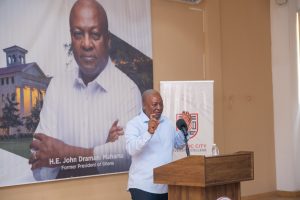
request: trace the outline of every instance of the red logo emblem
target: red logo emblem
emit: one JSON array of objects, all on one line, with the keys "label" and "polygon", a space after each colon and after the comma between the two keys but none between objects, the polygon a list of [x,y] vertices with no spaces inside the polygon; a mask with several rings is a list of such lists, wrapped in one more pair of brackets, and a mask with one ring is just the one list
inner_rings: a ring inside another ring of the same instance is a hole
[{"label": "red logo emblem", "polygon": [[[191,139],[197,135],[198,131],[198,113],[190,113],[192,118],[189,128],[190,135],[190,139]],[[176,122],[177,120],[182,118],[182,113],[178,114],[176,114]],[[178,130],[177,127],[176,130]]]}]

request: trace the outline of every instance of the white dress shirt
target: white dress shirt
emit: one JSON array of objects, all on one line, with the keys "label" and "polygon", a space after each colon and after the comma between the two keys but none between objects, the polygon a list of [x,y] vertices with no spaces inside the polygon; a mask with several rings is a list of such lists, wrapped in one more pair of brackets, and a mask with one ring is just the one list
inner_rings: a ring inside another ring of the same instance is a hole
[{"label": "white dress shirt", "polygon": [[[127,169],[122,169],[122,166],[110,166],[123,171],[128,170],[128,165],[130,161],[126,153],[124,136],[119,137],[117,141],[113,143],[106,143],[107,137],[110,129],[114,121],[118,119],[118,125],[124,127],[131,118],[138,114],[141,108],[141,95],[139,90],[135,83],[125,74],[115,67],[110,60],[108,64],[95,80],[85,85],[79,75],[79,70],[75,61],[76,66],[67,69],[58,77],[54,77],[51,81],[47,89],[42,110],[40,114],[40,122],[35,132],[42,133],[61,140],[70,145],[85,148],[94,148],[94,155],[102,160],[109,159],[119,160],[115,163],[117,164],[127,162]],[[33,171],[34,177],[39,180],[55,179],[59,171],[59,168],[48,168],[44,167]],[[101,173],[101,165],[97,170]]]},{"label": "white dress shirt", "polygon": [[173,155],[173,151],[174,147],[178,149],[185,146],[183,133],[177,132],[169,119],[163,116],[161,116],[159,125],[153,135],[148,132],[148,123],[149,119],[143,111],[140,114],[128,122],[126,128],[125,134],[126,142],[126,149],[128,153],[132,156],[132,162],[129,171],[128,188],[135,188],[140,189],[147,192],[160,194],[167,193],[168,190],[167,185],[161,184],[153,184],[153,169],[160,166],[168,163],[172,161]]}]

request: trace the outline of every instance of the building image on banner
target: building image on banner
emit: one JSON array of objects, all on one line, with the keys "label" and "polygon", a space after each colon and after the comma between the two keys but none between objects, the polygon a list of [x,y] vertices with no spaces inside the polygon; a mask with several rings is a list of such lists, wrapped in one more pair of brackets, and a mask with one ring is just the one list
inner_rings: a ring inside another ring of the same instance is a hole
[{"label": "building image on banner", "polygon": [[[161,93],[164,103],[164,115],[168,116],[174,123],[181,118],[182,111],[189,111],[192,117],[191,123],[189,129],[189,139],[188,143],[190,152],[190,155],[204,155],[208,156],[211,155],[211,151],[212,145],[214,141],[213,126],[213,81],[160,81],[160,89]],[[186,156],[185,149],[180,150],[174,150],[174,160],[185,157]]]},{"label": "building image on banner", "polygon": [[[0,57],[0,186],[14,185],[69,178],[125,172],[129,169],[131,158],[126,152],[123,132],[128,120],[139,113],[141,109],[141,93],[148,89],[153,88],[153,77],[151,33],[150,0],[118,1],[114,0],[80,1],[71,0],[57,1],[14,0],[0,2],[0,27],[7,27],[0,30],[0,48],[4,51]],[[84,14],[87,10],[97,18]],[[92,22],[97,25],[89,24],[85,22]]]},{"label": "building image on banner", "polygon": [[[37,125],[38,121],[33,117],[30,118],[32,110],[40,109],[41,104],[50,80],[50,78],[46,76],[40,68],[37,63],[26,63],[26,57],[27,50],[17,46],[13,46],[3,50],[5,53],[7,62],[5,67],[0,68],[0,83],[1,87],[0,94],[1,97],[0,102],[0,116],[2,116],[1,121],[0,137],[3,139],[6,137],[28,137],[32,136],[32,133]],[[15,108],[20,112],[18,113],[14,113],[10,112]],[[24,122],[20,119],[24,118]]]}]

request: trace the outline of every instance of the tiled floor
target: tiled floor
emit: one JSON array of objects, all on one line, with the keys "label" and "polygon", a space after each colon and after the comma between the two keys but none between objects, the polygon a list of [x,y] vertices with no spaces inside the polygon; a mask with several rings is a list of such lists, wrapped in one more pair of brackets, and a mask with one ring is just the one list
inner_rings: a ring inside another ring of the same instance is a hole
[{"label": "tiled floor", "polygon": [[[245,198],[248,200],[300,200],[300,197],[279,197],[274,195],[274,196],[267,197],[263,197],[251,198],[251,199],[249,198]],[[244,200],[243,197],[242,200]]]},{"label": "tiled floor", "polygon": [[295,198],[291,197],[265,197],[261,198],[254,199],[256,200],[300,200],[300,197],[293,197]]}]

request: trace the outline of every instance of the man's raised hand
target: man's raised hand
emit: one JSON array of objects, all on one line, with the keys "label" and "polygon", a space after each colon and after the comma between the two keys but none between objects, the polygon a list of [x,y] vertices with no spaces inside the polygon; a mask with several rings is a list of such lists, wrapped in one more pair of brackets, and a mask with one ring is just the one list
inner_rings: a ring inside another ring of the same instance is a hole
[{"label": "man's raised hand", "polygon": [[155,114],[151,114],[150,117],[148,124],[148,131],[150,134],[154,134],[154,133],[157,128],[159,124],[159,119],[158,121],[155,117]]},{"label": "man's raised hand", "polygon": [[185,122],[187,125],[187,126],[189,130],[190,126],[192,118],[189,112],[185,111],[183,111],[182,114],[182,118]]}]

